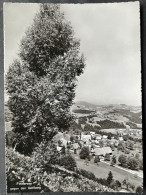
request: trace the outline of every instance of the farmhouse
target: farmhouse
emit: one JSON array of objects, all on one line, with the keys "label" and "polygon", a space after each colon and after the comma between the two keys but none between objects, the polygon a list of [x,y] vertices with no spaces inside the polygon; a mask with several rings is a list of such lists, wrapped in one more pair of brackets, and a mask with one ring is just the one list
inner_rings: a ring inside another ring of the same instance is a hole
[{"label": "farmhouse", "polygon": [[81,135],[81,140],[85,142],[90,142],[91,140],[91,135]]},{"label": "farmhouse", "polygon": [[103,137],[103,139],[107,139],[108,136],[107,135],[103,135],[102,139]]},{"label": "farmhouse", "polygon": [[119,137],[119,141],[123,141],[123,137]]},{"label": "farmhouse", "polygon": [[96,148],[94,149],[95,155],[101,156],[105,156],[105,154],[110,154],[111,156],[112,152],[112,151],[110,147],[105,147],[101,148]]},{"label": "farmhouse", "polygon": [[100,135],[96,135],[96,140],[101,140],[102,136]]}]

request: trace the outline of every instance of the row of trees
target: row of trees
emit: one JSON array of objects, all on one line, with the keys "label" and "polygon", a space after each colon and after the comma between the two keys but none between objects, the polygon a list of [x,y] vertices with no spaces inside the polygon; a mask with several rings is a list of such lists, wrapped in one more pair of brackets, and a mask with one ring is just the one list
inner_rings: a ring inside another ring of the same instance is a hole
[{"label": "row of trees", "polygon": [[124,143],[122,142],[119,143],[117,149],[120,151],[122,151],[126,153],[128,152],[128,149],[133,150],[134,148],[134,143],[131,141],[129,140]]},{"label": "row of trees", "polygon": [[143,164],[142,159],[141,159],[135,155],[135,157],[128,157],[125,155],[121,154],[118,159],[119,162],[122,167],[128,168],[133,170],[137,170],[141,169],[142,171],[143,167]]},{"label": "row of trees", "polygon": [[115,180],[113,179],[113,175],[111,171],[110,171],[107,178],[107,185],[112,188],[112,189],[117,190],[122,187],[122,186],[126,188],[127,191],[132,190],[132,192],[135,192],[141,194],[143,193],[143,189],[142,186],[137,186],[135,189],[135,185],[129,182],[128,176],[127,178],[126,178],[121,182],[117,180]]}]

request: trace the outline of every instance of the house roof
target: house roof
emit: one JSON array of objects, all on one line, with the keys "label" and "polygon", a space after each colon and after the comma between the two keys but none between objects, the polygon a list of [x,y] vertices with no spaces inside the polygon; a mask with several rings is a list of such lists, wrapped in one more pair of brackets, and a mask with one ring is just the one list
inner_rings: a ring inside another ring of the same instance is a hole
[{"label": "house roof", "polygon": [[66,140],[64,142],[70,141],[70,136],[67,134],[65,134],[60,132],[56,134],[53,138],[54,141],[57,142],[60,140],[63,141],[61,140]]},{"label": "house roof", "polygon": [[91,140],[91,135],[81,135],[81,140],[87,141]]},{"label": "house roof", "polygon": [[96,139],[101,139],[101,135],[96,135]]},{"label": "house roof", "polygon": [[64,138],[66,141],[70,141],[70,135],[66,134],[64,134]]},{"label": "house roof", "polygon": [[63,138],[60,139],[60,140],[65,147],[67,145],[67,141]]},{"label": "house roof", "polygon": [[95,132],[92,132],[91,130],[90,134],[95,135]]},{"label": "house roof", "polygon": [[74,149],[78,149],[80,147],[78,143],[74,143],[73,146]]},{"label": "house roof", "polygon": [[103,135],[103,138],[107,138],[108,136],[107,135]]},{"label": "house roof", "polygon": [[95,148],[95,155],[105,155],[107,153],[112,153],[112,151],[110,147],[105,147],[101,148]]},{"label": "house roof", "polygon": [[54,136],[53,139],[56,143],[57,142],[62,138],[63,138],[63,133],[60,132]]}]

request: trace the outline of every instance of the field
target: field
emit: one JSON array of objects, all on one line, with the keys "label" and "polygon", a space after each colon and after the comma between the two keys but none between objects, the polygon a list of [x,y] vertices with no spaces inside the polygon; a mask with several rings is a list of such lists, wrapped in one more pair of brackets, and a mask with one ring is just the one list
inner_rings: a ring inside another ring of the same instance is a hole
[{"label": "field", "polygon": [[[102,129],[99,131],[103,132],[116,134],[118,131],[118,129]],[[125,130],[125,129],[124,128],[124,130]]]},{"label": "field", "polygon": [[129,172],[113,166],[111,166],[103,162],[99,162],[98,166],[97,164],[96,164],[91,160],[87,166],[85,163],[85,161],[80,159],[78,155],[72,154],[74,157],[77,163],[77,165],[78,167],[86,170],[87,171],[89,171],[95,174],[96,177],[101,178],[107,178],[109,171],[112,171],[114,178],[115,179],[119,180],[121,182],[128,177],[129,181],[135,185],[136,186],[141,185],[141,184],[143,181],[143,179],[139,177],[136,178],[134,174],[132,174]]}]

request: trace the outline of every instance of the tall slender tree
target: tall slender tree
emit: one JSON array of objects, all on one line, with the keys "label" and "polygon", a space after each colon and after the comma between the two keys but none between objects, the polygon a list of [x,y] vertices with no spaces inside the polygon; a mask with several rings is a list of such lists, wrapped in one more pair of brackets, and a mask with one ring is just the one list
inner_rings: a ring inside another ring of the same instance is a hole
[{"label": "tall slender tree", "polygon": [[35,17],[32,25],[26,32],[22,40],[20,45],[19,58],[12,63],[6,76],[6,88],[9,95],[9,107],[13,114],[12,128],[15,133],[15,138],[13,144],[19,152],[26,154],[30,154],[35,146],[35,143],[39,143],[44,139],[49,140],[54,136],[57,131],[68,129],[71,118],[70,110],[75,94],[75,89],[77,82],[77,78],[83,71],[85,64],[84,56],[80,52],[80,43],[78,39],[74,38],[74,32],[69,22],[65,19],[64,14],[60,10],[60,6],[53,4],[41,4],[40,10]]}]

